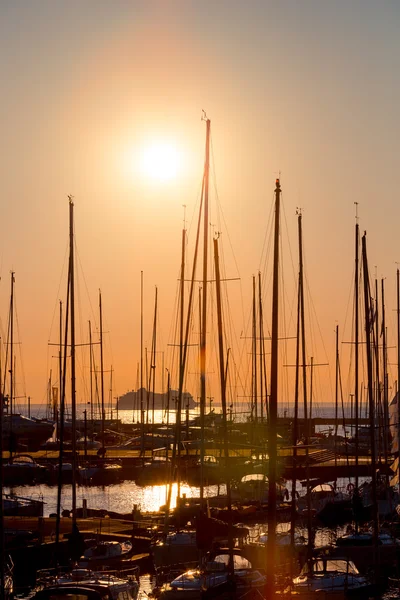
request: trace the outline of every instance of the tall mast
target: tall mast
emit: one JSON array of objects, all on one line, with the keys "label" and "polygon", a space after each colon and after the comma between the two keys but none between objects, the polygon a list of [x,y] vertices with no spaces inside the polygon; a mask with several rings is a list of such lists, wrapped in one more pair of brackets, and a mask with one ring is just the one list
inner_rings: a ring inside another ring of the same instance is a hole
[{"label": "tall mast", "polygon": [[[5,549],[4,526],[4,518],[3,509],[0,512],[0,596],[1,600],[4,600],[5,596]],[[2,467],[3,455],[3,450],[4,446],[3,441],[3,428],[4,406],[4,396],[1,384],[0,385],[0,455],[1,465]],[[0,495],[1,503],[3,498],[3,469],[0,467]],[[0,361],[1,359],[1,342],[0,344]],[[0,383],[1,381],[1,369],[0,371]]]},{"label": "tall mast", "polygon": [[[101,428],[102,434],[102,449],[104,450],[105,444],[105,416],[104,393],[104,374],[103,351],[103,332],[102,309],[102,301],[101,290],[99,290],[99,302],[100,324],[100,360],[101,382],[101,413],[102,424]],[[104,451],[102,455],[104,456]]]},{"label": "tall mast", "polygon": [[261,282],[261,274],[259,271],[258,276],[259,298],[259,334],[260,338],[259,342],[260,364],[259,366],[260,370],[260,419],[262,425],[264,415],[263,404],[263,392],[264,394],[263,385],[263,318],[262,305]]},{"label": "tall mast", "polygon": [[59,395],[57,409],[55,413],[56,429],[56,437],[59,442],[59,429],[60,425],[59,414],[60,407],[59,405],[61,401],[62,393],[62,376],[63,372],[62,367],[62,325],[63,317],[62,302],[60,299],[59,304],[59,366]]},{"label": "tall mast", "polygon": [[299,287],[300,309],[300,324],[302,359],[302,373],[303,391],[304,413],[305,434],[306,456],[307,501],[307,519],[308,541],[308,558],[310,558],[312,549],[312,528],[309,481],[309,468],[308,447],[310,434],[311,416],[308,419],[307,396],[307,371],[305,332],[305,315],[304,292],[303,254],[302,233],[302,215],[299,210],[298,219],[298,231],[299,253]]},{"label": "tall mast", "polygon": [[275,199],[274,249],[273,278],[272,322],[271,357],[271,378],[269,412],[269,432],[268,437],[269,471],[268,508],[267,576],[267,597],[273,598],[275,590],[275,559],[276,537],[276,505],[277,461],[277,414],[278,392],[278,340],[279,296],[279,243],[280,221],[280,197],[281,193],[280,180],[276,178]]},{"label": "tall mast", "polygon": [[400,270],[397,268],[397,450],[399,458],[399,467],[398,478],[400,482]]},{"label": "tall mast", "polygon": [[93,416],[93,356],[92,337],[91,322],[89,319],[89,342],[90,358],[89,362],[90,376],[90,413],[92,433],[92,441],[94,436]]},{"label": "tall mast", "polygon": [[[384,459],[386,466],[388,462],[388,439],[389,425],[388,402],[388,384],[387,361],[387,348],[386,329],[385,304],[384,279],[381,279],[381,286],[382,310],[382,324],[383,346],[382,352],[383,354],[383,418],[384,422],[383,429],[383,437]],[[385,476],[387,489],[389,486],[389,478],[387,470]]]},{"label": "tall mast", "polygon": [[366,242],[366,234],[364,233],[362,240],[362,251],[363,273],[364,293],[366,344],[368,383],[368,391],[369,409],[371,454],[372,478],[373,512],[373,527],[374,549],[374,567],[377,568],[378,520],[376,478],[375,468],[376,464],[375,433],[375,412],[373,388],[373,370],[371,348],[371,334],[373,331],[373,323],[371,317],[371,303],[369,285],[368,263],[367,259]]},{"label": "tall mast", "polygon": [[[355,278],[354,282],[355,314],[355,387],[354,391],[355,405],[355,494],[358,495],[358,476],[359,442],[359,428],[358,424],[359,414],[359,245],[359,226],[358,221],[356,221],[355,230]],[[356,521],[356,529],[357,527],[357,519]]]},{"label": "tall mast", "polygon": [[305,435],[305,442],[307,446],[310,433],[310,423],[308,418],[307,395],[307,381],[306,370],[307,366],[305,340],[305,317],[304,294],[303,260],[302,237],[302,217],[301,212],[298,215],[298,230],[299,252],[299,275],[300,297],[300,307],[301,329],[302,364],[303,393],[304,413]]},{"label": "tall mast", "polygon": [[400,271],[397,267],[397,356],[397,420],[397,435],[399,463],[398,472],[398,478],[400,482]]},{"label": "tall mast", "polygon": [[[187,318],[188,319],[185,342],[184,341],[184,291],[185,269],[186,232],[184,223],[182,234],[181,266],[180,281],[180,305],[179,360],[179,378],[178,401],[176,408],[176,416],[175,433],[171,461],[171,479],[167,491],[167,497],[165,515],[165,534],[167,531],[171,498],[172,486],[173,482],[172,477],[174,473],[176,463],[178,464],[177,475],[177,502],[179,502],[180,494],[180,460],[181,450],[180,446],[181,436],[181,416],[185,366],[187,350],[187,339],[190,316],[190,310],[194,286],[194,276],[195,264],[193,267],[193,273],[190,293],[189,306]],[[169,427],[170,380],[170,374],[168,370],[168,398],[167,421],[167,431]],[[200,218],[197,234],[195,258],[194,262],[196,264],[199,234]]]},{"label": "tall mast", "polygon": [[[221,398],[223,417],[224,448],[226,475],[227,504],[228,514],[231,515],[231,490],[229,472],[229,456],[227,428],[227,413],[226,390],[225,362],[224,355],[222,314],[221,291],[221,284],[218,245],[218,238],[214,238],[214,256],[215,262],[216,284],[217,309],[218,329],[219,360],[220,372]],[[230,522],[228,535],[229,539],[229,576],[233,582],[234,570],[233,547],[232,527]]]},{"label": "tall mast", "polygon": [[11,284],[10,307],[10,369],[9,373],[10,375],[10,410],[11,416],[13,413],[14,386],[13,352],[14,330],[14,293],[15,273],[11,271]]},{"label": "tall mast", "polygon": [[185,261],[186,237],[185,222],[182,231],[181,266],[180,280],[180,316],[179,349],[179,378],[178,401],[176,416],[176,435],[177,443],[178,469],[177,476],[178,498],[180,497],[180,467],[181,445],[181,428],[182,404],[185,368],[184,359],[185,354],[184,351],[184,300],[185,296],[184,292],[185,276]]},{"label": "tall mast", "polygon": [[381,433],[378,436],[378,444],[377,455],[380,461],[382,457],[383,450],[382,445],[382,408],[381,401],[380,378],[379,353],[379,310],[378,287],[378,281],[375,277],[375,313],[374,317],[375,321],[374,351],[375,359],[375,380],[376,400],[375,402],[377,414],[378,431]]},{"label": "tall mast", "polygon": [[339,384],[339,327],[340,326],[336,325],[336,329],[335,338],[336,341],[335,346],[335,357],[336,355],[335,364],[335,434],[334,432],[335,437],[334,441],[335,457],[335,467],[337,464],[337,446],[338,424],[338,406]]},{"label": "tall mast", "polygon": [[[297,476],[296,472],[297,464],[297,453],[298,431],[298,418],[299,384],[299,366],[300,344],[300,278],[298,284],[297,320],[296,341],[295,383],[294,414],[292,437],[292,491],[291,514],[291,548],[295,548],[295,531],[297,511],[296,502],[296,482]],[[291,560],[291,567],[293,568],[294,564]]]},{"label": "tall mast", "polygon": [[75,350],[75,311],[74,288],[74,232],[73,213],[74,205],[72,200],[72,196],[69,196],[70,222],[70,234],[69,238],[70,244],[70,293],[70,301],[71,319],[70,338],[71,346],[70,350],[71,358],[71,407],[72,429],[72,513],[73,525],[76,525],[76,437],[76,383]]},{"label": "tall mast", "polygon": [[142,433],[141,437],[142,443],[141,452],[144,456],[144,409],[143,386],[143,271],[141,271],[140,302],[140,420]]},{"label": "tall mast", "polygon": [[206,407],[206,344],[207,322],[207,295],[208,253],[209,201],[209,161],[210,139],[210,120],[203,114],[203,118],[206,122],[206,141],[205,154],[204,177],[204,228],[203,251],[203,271],[202,294],[202,308],[201,331],[200,354],[200,379],[201,387],[200,410],[201,434],[201,473],[200,502],[203,506],[204,491],[203,487],[205,446],[204,443],[204,419]]},{"label": "tall mast", "polygon": [[14,292],[15,274],[12,270],[11,275],[11,283],[10,306],[10,367],[9,371],[10,379],[9,401],[10,419],[10,429],[9,446],[10,458],[13,451],[14,442],[13,444],[12,418],[13,410],[14,388],[14,367],[13,350],[14,328]]},{"label": "tall mast", "polygon": [[[60,523],[61,511],[62,479],[62,473],[64,446],[64,424],[65,406],[66,384],[68,337],[70,313],[70,292],[71,278],[70,274],[71,268],[71,262],[69,262],[67,284],[66,307],[65,316],[64,339],[64,344],[63,363],[62,363],[60,387],[61,393],[60,399],[59,434],[59,446],[58,469],[59,476],[58,480],[56,521],[55,540],[55,552],[57,564],[58,564],[59,550]],[[72,473],[72,489],[76,488],[76,478]],[[74,433],[74,424],[72,424],[72,433]],[[72,460],[74,461],[74,456]]]},{"label": "tall mast", "polygon": [[253,276],[253,334],[253,350],[252,354],[253,376],[253,399],[252,399],[254,410],[254,418],[257,427],[258,413],[257,406],[258,402],[257,391],[257,338],[256,315],[256,293],[255,276]]},{"label": "tall mast", "polygon": [[154,425],[155,417],[155,390],[156,368],[156,343],[157,313],[157,309],[158,291],[156,286],[155,291],[155,301],[154,312],[153,333],[152,346],[151,361],[151,365],[150,375],[152,378],[152,451],[154,448],[154,431],[155,423]]}]

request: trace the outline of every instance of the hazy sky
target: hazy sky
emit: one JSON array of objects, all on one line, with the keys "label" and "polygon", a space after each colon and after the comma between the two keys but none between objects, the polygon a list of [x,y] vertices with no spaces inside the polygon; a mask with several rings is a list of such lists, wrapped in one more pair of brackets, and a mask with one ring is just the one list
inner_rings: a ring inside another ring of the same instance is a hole
[{"label": "hazy sky", "polygon": [[[115,368],[113,396],[136,387],[140,324],[140,271],[145,271],[145,344],[150,348],[155,285],[159,294],[159,350],[165,350],[165,368],[174,329],[184,204],[192,248],[203,163],[205,127],[200,118],[204,108],[212,122],[213,161],[211,221],[222,234],[226,277],[240,277],[241,281],[228,284],[229,304],[237,340],[249,334],[252,276],[258,272],[272,204],[275,177],[281,172],[285,217],[282,240],[288,263],[288,315],[295,295],[292,263],[297,261],[296,206],[303,210],[307,278],[317,320],[315,340],[308,345],[317,362],[329,361],[334,372],[334,332],[336,321],[351,336],[351,290],[353,266],[354,202],[358,202],[361,231],[367,230],[371,274],[387,278],[386,303],[389,328],[395,323],[395,263],[400,260],[398,226],[400,219],[399,201],[400,11],[399,1],[341,0],[330,1],[144,0],[3,0],[0,4],[1,141],[0,154],[2,232],[0,239],[1,275],[0,294],[3,341],[7,325],[10,269],[15,270],[18,326],[17,395],[30,394],[36,403],[44,401],[50,368],[56,371],[55,350],[47,344],[58,340],[57,312],[59,299],[65,301],[68,230],[68,193],[75,197],[76,244],[79,257],[78,342],[87,342],[87,321],[97,322],[98,288],[102,289],[106,339],[106,368]],[[152,141],[175,145],[183,157],[180,173],[168,182],[159,182],[140,171],[140,155]],[[323,388],[317,401],[331,400],[327,369],[320,370]],[[269,287],[265,283],[266,321],[270,321]],[[243,366],[249,358],[245,349],[234,359]],[[224,217],[215,209],[216,190]],[[295,360],[293,342],[287,362]],[[83,359],[81,370],[87,372],[88,360]],[[390,342],[395,342],[395,330],[390,330]],[[296,334],[291,325],[285,335]]]}]

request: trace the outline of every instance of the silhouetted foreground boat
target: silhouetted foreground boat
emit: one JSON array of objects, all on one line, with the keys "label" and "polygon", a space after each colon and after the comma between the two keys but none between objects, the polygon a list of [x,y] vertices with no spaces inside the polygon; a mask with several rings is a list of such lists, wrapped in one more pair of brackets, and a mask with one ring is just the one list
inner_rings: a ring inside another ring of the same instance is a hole
[{"label": "silhouetted foreground boat", "polygon": [[21,497],[10,494],[3,494],[3,516],[43,516],[43,511],[44,501],[36,500],[29,498]]},{"label": "silhouetted foreground boat", "polygon": [[34,596],[35,600],[65,600],[66,598],[84,600],[136,600],[139,590],[139,586],[135,578],[120,578],[113,575],[109,575],[102,573],[93,572],[83,569],[75,569],[68,573],[60,576],[49,579],[41,584],[43,587]]},{"label": "silhouetted foreground boat", "polygon": [[18,447],[18,445],[22,445],[30,451],[39,449],[40,445],[48,440],[52,436],[54,428],[54,423],[45,419],[30,418],[17,413],[5,414],[3,418],[3,448],[13,447],[14,452]]},{"label": "silhouetted foreground boat", "polygon": [[90,546],[85,550],[83,555],[79,561],[79,566],[83,568],[89,568],[93,570],[98,569],[121,567],[133,554],[132,543],[128,541],[124,542],[112,541],[101,541]]},{"label": "silhouetted foreground boat", "polygon": [[262,598],[266,580],[264,574],[257,570],[253,569],[251,563],[242,556],[235,554],[233,558],[234,564],[234,579],[230,582],[228,565],[229,559],[229,553],[219,553],[206,562],[203,568],[192,569],[185,572],[161,587],[159,598],[163,600],[197,600],[208,598],[215,598],[229,594],[233,597],[239,598],[252,590],[257,590]]},{"label": "silhouetted foreground boat", "polygon": [[353,563],[347,559],[340,558],[334,559],[324,557],[312,559],[306,562],[299,576],[293,580],[293,589],[298,599],[311,597],[318,592],[324,593],[324,599],[337,598],[340,594],[344,597],[354,597],[367,598],[369,594],[374,593],[374,586],[367,578],[361,575]]}]

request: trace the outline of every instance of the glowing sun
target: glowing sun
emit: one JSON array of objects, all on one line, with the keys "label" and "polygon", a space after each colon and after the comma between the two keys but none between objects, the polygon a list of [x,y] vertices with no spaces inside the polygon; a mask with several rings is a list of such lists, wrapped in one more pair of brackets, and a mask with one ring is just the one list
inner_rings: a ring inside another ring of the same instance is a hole
[{"label": "glowing sun", "polygon": [[152,180],[159,181],[166,181],[175,179],[181,170],[182,162],[182,158],[176,146],[172,143],[158,142],[149,144],[142,150],[140,160],[141,170],[146,177]]}]

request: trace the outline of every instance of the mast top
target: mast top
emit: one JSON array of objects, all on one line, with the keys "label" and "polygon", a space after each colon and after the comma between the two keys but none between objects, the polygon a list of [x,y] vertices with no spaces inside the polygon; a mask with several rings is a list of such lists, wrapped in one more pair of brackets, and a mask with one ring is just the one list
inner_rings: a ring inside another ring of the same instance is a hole
[{"label": "mast top", "polygon": [[279,190],[280,190],[280,179],[278,178],[276,178],[276,191]]},{"label": "mast top", "polygon": [[358,212],[358,205],[359,203],[355,201],[354,204],[356,208],[355,209],[355,215],[356,223],[358,224],[359,219]]}]

